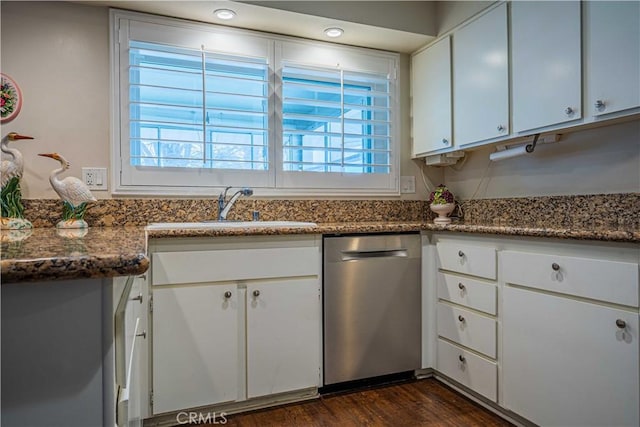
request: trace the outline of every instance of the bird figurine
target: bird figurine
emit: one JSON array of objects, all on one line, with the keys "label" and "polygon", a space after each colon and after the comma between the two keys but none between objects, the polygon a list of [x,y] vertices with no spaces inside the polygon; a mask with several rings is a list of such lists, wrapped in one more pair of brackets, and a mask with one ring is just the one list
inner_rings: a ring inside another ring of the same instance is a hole
[{"label": "bird figurine", "polygon": [[23,139],[34,139],[33,137],[19,134],[15,132],[11,132],[2,138],[0,146],[2,157],[0,170],[1,190],[0,202],[2,219],[1,224],[1,229],[19,229],[32,228],[32,224],[28,220],[24,219],[24,208],[22,204],[22,197],[20,185],[20,180],[22,176],[24,166],[22,154],[16,148],[10,148],[8,144],[11,142]]},{"label": "bird figurine", "polygon": [[8,143],[14,141],[24,139],[34,139],[33,137],[19,134],[15,132],[11,132],[3,138],[0,146],[3,155],[8,155],[8,159],[2,158],[1,167],[0,171],[1,175],[1,187],[4,188],[7,183],[16,176],[19,180],[22,177],[24,165],[22,154],[17,149],[8,147]]},{"label": "bird figurine", "polygon": [[52,171],[50,175],[50,182],[53,189],[63,201],[63,220],[57,224],[57,228],[87,228],[88,226],[84,219],[84,215],[86,211],[88,203],[97,201],[84,182],[75,177],[67,177],[61,180],[58,176],[70,167],[70,163],[61,155],[57,153],[46,153],[37,155],[51,158],[60,162],[61,167]]}]

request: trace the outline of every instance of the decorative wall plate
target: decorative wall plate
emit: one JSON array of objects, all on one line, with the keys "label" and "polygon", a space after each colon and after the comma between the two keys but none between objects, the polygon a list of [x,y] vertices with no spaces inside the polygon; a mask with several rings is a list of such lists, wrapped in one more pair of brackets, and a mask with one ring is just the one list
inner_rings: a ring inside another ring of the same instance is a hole
[{"label": "decorative wall plate", "polygon": [[14,80],[4,73],[0,73],[0,123],[5,123],[11,121],[19,114],[22,104],[22,95],[18,86]]}]

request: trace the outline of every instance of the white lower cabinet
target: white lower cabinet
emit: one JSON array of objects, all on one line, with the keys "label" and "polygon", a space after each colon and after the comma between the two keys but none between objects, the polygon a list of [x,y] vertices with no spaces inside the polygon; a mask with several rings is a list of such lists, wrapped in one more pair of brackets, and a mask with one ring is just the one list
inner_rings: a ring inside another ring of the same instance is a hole
[{"label": "white lower cabinet", "polygon": [[495,283],[496,275],[496,249],[494,245],[483,242],[469,242],[464,239],[443,237],[436,239],[438,273],[436,279],[437,298],[436,311],[436,328],[437,334],[436,371],[492,401],[497,402],[498,367],[497,354],[497,288]]},{"label": "white lower cabinet", "polygon": [[428,238],[436,251],[437,272],[427,277],[436,293],[437,301],[430,303],[428,309],[435,312],[434,320],[436,336],[429,341],[437,346],[434,367],[437,375],[444,381],[495,407],[518,422],[547,426],[640,426],[640,251],[637,245],[603,242],[500,237],[462,236],[451,233],[437,233]]},{"label": "white lower cabinet", "polygon": [[123,278],[115,279],[115,283],[123,283],[121,292],[119,291],[120,287],[116,285],[119,301],[116,307],[114,319],[115,341],[115,373],[117,389],[116,426],[127,426],[131,427],[140,426],[145,415],[146,389],[144,385],[147,378],[145,359],[147,355],[146,347],[147,329],[146,299],[144,296],[147,291],[145,276]]},{"label": "white lower cabinet", "polygon": [[153,289],[153,410],[155,414],[212,404],[238,400],[238,298],[236,285],[223,285],[206,284],[191,286],[187,285]]},{"label": "white lower cabinet", "polygon": [[540,425],[573,426],[640,426],[638,313],[507,286],[504,290],[503,362],[504,390],[504,407]]},{"label": "white lower cabinet", "polygon": [[318,321],[321,317],[319,304],[320,292],[317,279],[293,279],[286,282],[271,283],[267,282],[247,285],[247,397],[251,398],[319,386],[320,357]]},{"label": "white lower cabinet", "polygon": [[321,370],[321,323],[320,290],[321,236],[255,236],[247,237],[204,239],[184,239],[177,243],[157,243],[152,245],[152,372],[152,416],[199,407],[237,404],[245,400],[288,392],[316,389],[320,386]]},{"label": "white lower cabinet", "polygon": [[496,322],[495,318],[483,315],[460,307],[456,307],[440,301],[437,308],[437,325],[438,335],[460,344],[494,359],[496,358]]},{"label": "white lower cabinet", "polygon": [[502,319],[502,349],[503,406],[539,425],[570,426],[640,426],[640,363],[638,295],[638,250],[616,251],[606,247],[599,253],[583,250],[559,253],[553,246],[532,251],[508,250],[499,254],[503,284]]},{"label": "white lower cabinet", "polygon": [[438,370],[459,383],[471,389],[493,401],[497,401],[497,363],[470,351],[461,346],[456,345],[442,339],[438,339],[437,350]]}]

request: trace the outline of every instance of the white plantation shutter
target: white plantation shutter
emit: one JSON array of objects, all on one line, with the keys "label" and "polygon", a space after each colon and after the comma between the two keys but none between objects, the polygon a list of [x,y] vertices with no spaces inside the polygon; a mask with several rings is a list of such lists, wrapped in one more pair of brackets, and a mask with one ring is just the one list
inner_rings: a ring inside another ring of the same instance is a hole
[{"label": "white plantation shutter", "polygon": [[[280,40],[275,36],[154,17],[115,12],[114,68],[118,90],[114,98],[118,117],[114,157],[121,168],[115,192],[170,194],[215,193],[221,186],[248,186],[292,193],[393,193],[398,193],[398,127],[395,70],[398,55],[368,52],[321,43],[303,44]],[[338,57],[347,67],[298,60],[308,56],[332,60]]]},{"label": "white plantation shutter", "polygon": [[306,67],[285,65],[283,69],[283,170],[288,171],[306,171],[328,173],[375,173],[388,174],[391,166],[390,160],[391,154],[389,83],[387,76],[383,76],[339,70],[325,70]]}]

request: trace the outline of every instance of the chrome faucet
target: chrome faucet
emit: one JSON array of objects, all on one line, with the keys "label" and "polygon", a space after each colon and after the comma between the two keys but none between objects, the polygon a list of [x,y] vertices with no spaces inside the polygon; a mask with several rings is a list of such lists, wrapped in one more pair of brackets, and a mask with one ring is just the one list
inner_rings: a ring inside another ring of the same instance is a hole
[{"label": "chrome faucet", "polygon": [[226,201],[227,195],[228,190],[233,188],[229,186],[219,195],[218,200],[218,221],[225,221],[229,212],[239,197],[243,195],[246,196],[250,196],[253,194],[253,190],[250,188],[243,188],[237,191],[233,194],[228,202]]}]

